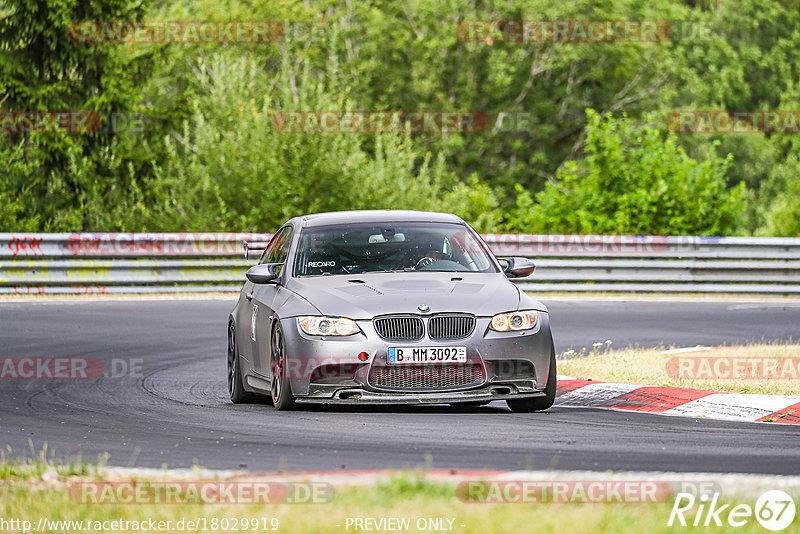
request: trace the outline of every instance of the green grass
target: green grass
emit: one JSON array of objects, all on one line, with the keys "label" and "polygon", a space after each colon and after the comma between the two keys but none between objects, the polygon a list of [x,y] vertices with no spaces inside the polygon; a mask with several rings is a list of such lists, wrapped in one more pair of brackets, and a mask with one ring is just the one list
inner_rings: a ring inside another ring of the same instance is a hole
[{"label": "green grass", "polygon": [[10,447],[0,451],[0,481],[38,479],[42,479],[46,475],[64,477],[81,476],[86,477],[90,476],[97,477],[105,462],[106,455],[101,455],[96,462],[87,462],[80,455],[63,460],[57,458],[52,455],[48,456],[48,448],[46,443],[38,453],[29,439],[30,454],[27,458],[14,453]]},{"label": "green grass", "polygon": [[[204,519],[210,528],[213,520],[225,518],[262,518],[271,526],[270,519],[277,518],[280,532],[297,533],[311,532],[328,533],[356,532],[346,528],[348,518],[410,518],[412,527],[406,532],[419,532],[414,525],[419,518],[453,518],[453,532],[486,534],[531,532],[544,533],[580,532],[587,533],[703,531],[748,533],[765,531],[754,521],[742,528],[693,528],[666,527],[672,506],[671,502],[646,504],[478,504],[461,502],[456,496],[455,485],[433,482],[415,474],[401,475],[370,486],[338,487],[332,501],[325,504],[226,505],[204,504],[179,505],[123,504],[86,504],[73,502],[68,491],[69,484],[78,477],[61,478],[55,483],[43,484],[26,472],[21,476],[15,475],[0,482],[0,514],[3,518],[27,520],[36,524],[41,516],[52,520],[99,521],[113,520],[140,521],[171,521]],[[18,472],[19,464],[15,464],[5,472]],[[786,532],[798,532],[796,522]],[[736,501],[754,505],[754,500]]]},{"label": "green grass", "polygon": [[800,376],[790,375],[781,378],[725,377],[716,377],[711,374],[698,373],[692,378],[686,378],[680,375],[675,376],[669,372],[670,367],[674,372],[680,360],[692,361],[696,358],[706,358],[713,362],[715,358],[746,360],[752,358],[772,359],[776,361],[788,358],[800,358],[800,345],[771,343],[723,347],[712,350],[674,354],[665,354],[663,348],[652,349],[630,348],[616,350],[584,353],[564,354],[565,360],[558,363],[558,373],[577,378],[611,382],[668,386],[725,392],[800,396]]}]

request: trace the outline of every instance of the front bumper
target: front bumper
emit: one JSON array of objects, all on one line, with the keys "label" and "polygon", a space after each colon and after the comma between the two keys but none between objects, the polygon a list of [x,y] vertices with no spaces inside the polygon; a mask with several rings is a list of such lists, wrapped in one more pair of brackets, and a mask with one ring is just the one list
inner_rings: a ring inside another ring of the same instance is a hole
[{"label": "front bumper", "polygon": [[540,397],[545,396],[544,392],[528,388],[519,389],[511,385],[501,384],[494,384],[471,390],[436,392],[407,392],[387,393],[371,391],[362,388],[342,387],[326,391],[313,385],[311,395],[296,398],[297,403],[332,404],[391,404],[414,405],[468,403],[483,402],[528,397]]},{"label": "front bumper", "polygon": [[[301,333],[294,318],[284,318],[281,322],[285,338],[292,391],[298,402],[340,404],[433,404],[488,401],[527,397],[540,397],[547,382],[552,345],[548,314],[540,311],[540,319],[536,327],[530,331],[501,333],[489,330],[490,317],[477,317],[475,330],[469,337],[445,342],[432,340],[426,337],[416,342],[389,342],[379,337],[370,320],[356,321],[362,332],[344,338],[312,336]],[[485,378],[482,382],[462,387],[451,387],[433,390],[429,389],[390,390],[374,386],[370,381],[370,367],[385,365],[389,346],[467,346],[468,363],[483,366]],[[347,377],[318,379],[318,370],[330,365],[348,365],[354,368],[353,373]],[[530,375],[522,376],[502,374],[503,363],[517,363],[521,361],[529,362]],[[369,356],[366,362],[360,361],[357,356],[364,351]]]}]

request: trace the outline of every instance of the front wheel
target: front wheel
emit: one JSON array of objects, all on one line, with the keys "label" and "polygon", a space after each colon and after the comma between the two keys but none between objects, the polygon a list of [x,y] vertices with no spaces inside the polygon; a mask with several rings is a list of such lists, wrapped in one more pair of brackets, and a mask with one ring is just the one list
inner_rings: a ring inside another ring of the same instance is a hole
[{"label": "front wheel", "polygon": [[272,338],[271,365],[272,376],[271,383],[271,394],[274,406],[278,410],[288,410],[293,408],[295,404],[295,398],[291,391],[288,368],[285,344],[280,324],[277,324],[274,329]]},{"label": "front wheel", "polygon": [[510,399],[506,401],[509,408],[514,412],[519,412],[526,413],[545,410],[550,408],[554,403],[557,383],[556,364],[554,348],[551,344],[551,355],[548,376],[548,381],[544,388],[545,396],[532,398]]},{"label": "front wheel", "polygon": [[235,327],[233,323],[230,323],[228,333],[227,370],[227,383],[230,400],[235,404],[253,402],[257,401],[257,396],[249,392],[245,391],[242,380]]}]

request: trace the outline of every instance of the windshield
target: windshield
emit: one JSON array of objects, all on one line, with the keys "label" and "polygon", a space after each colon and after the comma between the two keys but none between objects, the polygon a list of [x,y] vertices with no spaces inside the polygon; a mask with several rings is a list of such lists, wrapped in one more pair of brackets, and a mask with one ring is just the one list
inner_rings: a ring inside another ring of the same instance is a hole
[{"label": "windshield", "polygon": [[300,240],[295,267],[295,276],[348,274],[374,272],[405,271],[492,272],[497,272],[489,251],[465,225],[453,223],[364,223],[304,229]]}]

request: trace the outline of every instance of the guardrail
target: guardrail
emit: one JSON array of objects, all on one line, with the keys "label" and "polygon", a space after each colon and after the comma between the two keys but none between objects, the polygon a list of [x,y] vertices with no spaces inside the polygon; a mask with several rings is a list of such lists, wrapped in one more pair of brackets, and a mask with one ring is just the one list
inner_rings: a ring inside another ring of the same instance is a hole
[{"label": "guardrail", "polygon": [[[606,236],[489,234],[483,237],[497,256],[521,256],[533,258],[538,266],[533,275],[518,282],[522,288],[532,291],[606,291],[800,294],[800,238],[762,238],[675,236]],[[272,234],[258,233],[120,233],[20,234],[0,233],[0,293],[24,294],[73,293],[133,293],[239,291],[245,272],[257,259],[243,260],[243,242],[260,243],[268,241]]]}]

